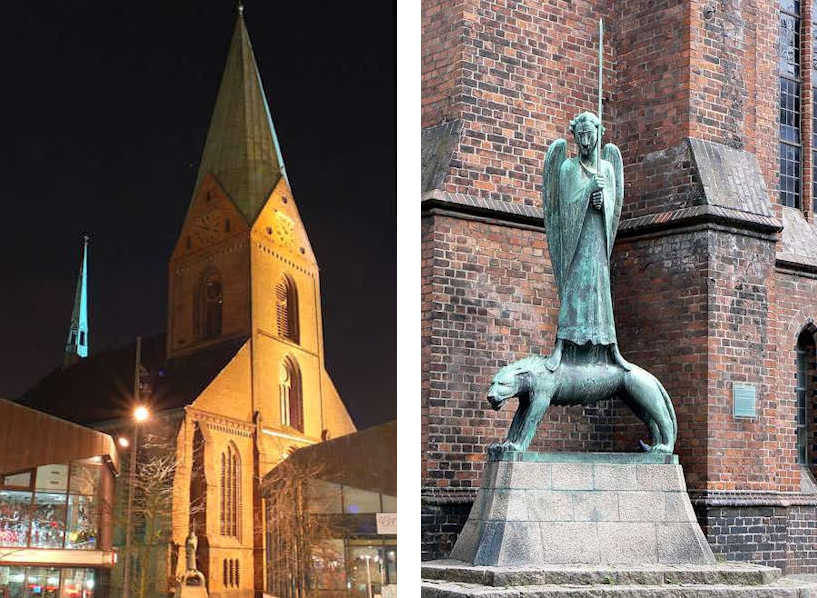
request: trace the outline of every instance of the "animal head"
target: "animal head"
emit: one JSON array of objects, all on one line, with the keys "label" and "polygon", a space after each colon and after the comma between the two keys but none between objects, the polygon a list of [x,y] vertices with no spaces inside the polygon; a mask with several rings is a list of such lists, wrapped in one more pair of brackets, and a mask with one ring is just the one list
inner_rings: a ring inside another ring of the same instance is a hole
[{"label": "animal head", "polygon": [[497,372],[493,378],[488,393],[488,399],[493,409],[499,410],[508,399],[527,393],[530,389],[530,379],[532,372],[541,370],[541,358],[537,356],[531,356],[506,365]]}]

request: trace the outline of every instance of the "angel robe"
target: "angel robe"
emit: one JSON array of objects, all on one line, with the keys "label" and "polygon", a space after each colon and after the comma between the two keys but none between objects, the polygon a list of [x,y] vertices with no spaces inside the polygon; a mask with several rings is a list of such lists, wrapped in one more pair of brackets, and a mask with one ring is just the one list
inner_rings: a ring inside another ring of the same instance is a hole
[{"label": "angel robe", "polygon": [[600,168],[607,178],[607,184],[603,191],[604,199],[601,211],[592,207],[590,196],[595,189],[594,172],[581,164],[579,158],[565,159],[560,168],[558,191],[560,219],[565,233],[564,237],[563,255],[567,258],[561,292],[561,304],[558,319],[557,337],[581,345],[588,342],[598,345],[608,345],[616,343],[616,336],[611,297],[609,265],[610,245],[615,237],[614,221],[615,187],[616,180],[612,164],[605,160],[600,160]]}]

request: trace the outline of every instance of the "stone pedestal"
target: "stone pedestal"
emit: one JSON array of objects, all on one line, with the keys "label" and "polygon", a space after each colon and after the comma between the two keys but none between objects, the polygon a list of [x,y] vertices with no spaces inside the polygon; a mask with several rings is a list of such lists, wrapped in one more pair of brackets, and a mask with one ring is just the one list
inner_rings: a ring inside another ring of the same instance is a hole
[{"label": "stone pedestal", "polygon": [[490,454],[481,485],[468,519],[449,558],[479,566],[529,566],[559,564],[625,565],[667,564],[712,565],[716,560],[698,524],[686,490],[682,469],[674,455],[618,453],[556,453],[506,452]]},{"label": "stone pedestal", "polygon": [[208,598],[205,579],[202,573],[196,570],[188,570],[176,584],[175,598]]}]

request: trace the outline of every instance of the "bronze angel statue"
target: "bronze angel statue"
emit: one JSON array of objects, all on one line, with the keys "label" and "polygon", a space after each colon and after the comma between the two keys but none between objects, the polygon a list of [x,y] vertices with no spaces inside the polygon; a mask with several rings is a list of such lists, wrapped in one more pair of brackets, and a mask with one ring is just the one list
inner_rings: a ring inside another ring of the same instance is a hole
[{"label": "bronze angel statue", "polygon": [[566,140],[558,139],[549,147],[545,162],[543,197],[546,230],[553,271],[561,304],[558,320],[556,348],[547,363],[552,372],[559,366],[565,340],[582,347],[586,343],[608,347],[612,357],[627,370],[630,366],[618,352],[610,289],[609,260],[619,222],[624,194],[623,167],[620,150],[612,142],[605,145],[599,158],[596,146],[599,133],[603,134],[603,129],[594,113],[583,112],[569,123],[579,151],[578,157],[566,159]]},{"label": "bronze angel statue", "polygon": [[519,397],[519,405],[505,441],[490,450],[523,451],[527,449],[545,412],[550,405],[588,404],[614,397],[622,399],[647,426],[653,439],[652,445],[641,442],[643,450],[672,454],[677,434],[677,421],[669,395],[659,381],[650,373],[624,359],[618,350],[610,287],[610,258],[619,222],[624,194],[623,166],[620,150],[610,142],[600,151],[597,146],[604,129],[595,114],[584,111],[569,123],[580,155],[566,159],[566,140],[558,139],[548,149],[545,161],[543,200],[548,245],[560,302],[555,348],[549,357],[530,356],[505,366],[494,376],[487,399],[496,410],[510,397]]}]

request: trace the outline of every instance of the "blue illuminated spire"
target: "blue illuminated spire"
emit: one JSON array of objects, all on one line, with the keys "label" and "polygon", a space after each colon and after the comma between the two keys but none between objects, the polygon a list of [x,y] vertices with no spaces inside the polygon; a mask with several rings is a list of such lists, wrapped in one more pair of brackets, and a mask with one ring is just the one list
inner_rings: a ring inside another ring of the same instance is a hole
[{"label": "blue illuminated spire", "polygon": [[76,287],[73,311],[65,349],[64,367],[67,367],[75,363],[80,359],[88,356],[88,326],[87,303],[87,271],[88,235],[84,235],[81,264]]}]

